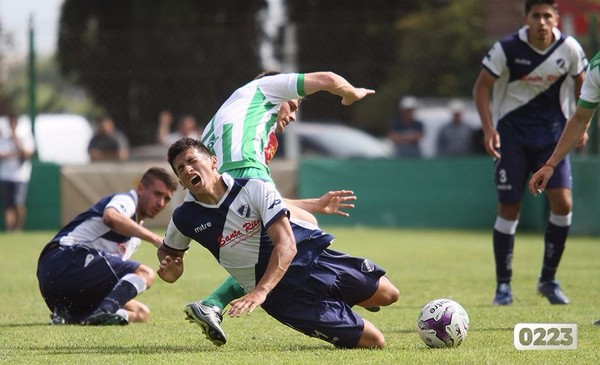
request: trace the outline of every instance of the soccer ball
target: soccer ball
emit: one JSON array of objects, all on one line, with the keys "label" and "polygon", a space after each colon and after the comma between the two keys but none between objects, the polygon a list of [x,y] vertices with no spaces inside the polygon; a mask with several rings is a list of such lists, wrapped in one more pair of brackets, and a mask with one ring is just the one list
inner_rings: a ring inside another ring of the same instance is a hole
[{"label": "soccer ball", "polygon": [[435,348],[454,348],[460,346],[466,337],[469,327],[469,318],[467,313],[461,305],[454,301],[449,299],[436,299],[426,304],[421,311],[417,321],[417,329],[420,336],[423,341],[427,346]]}]

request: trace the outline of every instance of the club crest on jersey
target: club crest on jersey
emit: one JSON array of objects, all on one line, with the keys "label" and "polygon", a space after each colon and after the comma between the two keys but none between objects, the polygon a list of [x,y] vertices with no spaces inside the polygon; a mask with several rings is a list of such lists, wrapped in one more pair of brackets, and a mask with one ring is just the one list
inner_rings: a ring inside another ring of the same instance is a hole
[{"label": "club crest on jersey", "polygon": [[237,211],[239,215],[245,218],[247,218],[249,217],[251,213],[251,209],[249,205],[248,204],[244,204],[237,209]]},{"label": "club crest on jersey", "polygon": [[277,205],[279,205],[281,203],[281,199],[275,199],[272,204],[267,208],[270,209],[271,209]]}]

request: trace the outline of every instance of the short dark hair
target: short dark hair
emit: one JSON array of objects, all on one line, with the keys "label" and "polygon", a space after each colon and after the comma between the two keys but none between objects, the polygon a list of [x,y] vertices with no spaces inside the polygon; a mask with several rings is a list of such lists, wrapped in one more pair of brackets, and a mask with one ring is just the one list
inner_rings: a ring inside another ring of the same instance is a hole
[{"label": "short dark hair", "polygon": [[193,148],[199,151],[199,152],[208,156],[212,156],[213,154],[200,140],[193,138],[189,137],[185,137],[180,139],[175,142],[169,147],[167,155],[169,164],[177,176],[177,173],[173,165],[174,160],[179,154],[188,149]]},{"label": "short dark hair", "polygon": [[143,174],[140,183],[145,187],[150,186],[154,180],[160,180],[166,185],[168,189],[172,191],[176,191],[178,184],[176,179],[165,169],[161,167],[151,167]]},{"label": "short dark hair", "polygon": [[558,11],[557,0],[526,0],[525,3],[525,12],[526,16],[530,12],[532,7],[535,5],[548,5],[552,7],[557,11]]}]

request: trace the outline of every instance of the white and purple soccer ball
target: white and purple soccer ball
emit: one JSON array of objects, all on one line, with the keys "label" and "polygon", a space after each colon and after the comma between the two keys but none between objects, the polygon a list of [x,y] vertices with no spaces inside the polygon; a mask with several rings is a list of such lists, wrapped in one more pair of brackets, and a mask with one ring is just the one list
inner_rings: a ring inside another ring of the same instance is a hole
[{"label": "white and purple soccer ball", "polygon": [[427,346],[434,348],[454,348],[460,346],[466,337],[469,329],[469,318],[467,313],[463,307],[455,301],[448,299],[436,299],[426,304],[421,311],[417,321],[417,329],[420,337]]}]

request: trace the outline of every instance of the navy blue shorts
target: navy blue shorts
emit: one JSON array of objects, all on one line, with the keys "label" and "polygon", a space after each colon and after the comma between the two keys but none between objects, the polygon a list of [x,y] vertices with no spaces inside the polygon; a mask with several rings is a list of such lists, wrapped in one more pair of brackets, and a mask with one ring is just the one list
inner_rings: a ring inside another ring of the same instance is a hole
[{"label": "navy blue shorts", "polygon": [[277,320],[290,327],[309,336],[319,338],[340,347],[347,348],[355,348],[362,334],[364,325],[363,319],[351,308],[356,304],[361,302],[373,296],[378,287],[380,278],[386,274],[384,270],[367,259],[354,257],[328,249],[323,251],[314,265],[307,283],[291,293],[272,293],[262,306],[264,310]]},{"label": "navy blue shorts", "polygon": [[[501,145],[501,158],[495,162],[495,179],[498,201],[504,203],[517,203],[521,201],[531,173],[535,172],[551,155],[556,145],[551,145],[541,148],[517,146],[506,143]],[[572,178],[569,158],[567,155],[556,167],[553,175],[547,185],[546,189],[561,188],[572,189]]]},{"label": "navy blue shorts", "polygon": [[47,305],[51,311],[59,313],[72,322],[77,322],[88,315],[99,306],[103,298],[107,296],[120,279],[127,274],[135,272],[141,264],[134,261],[123,261],[120,256],[112,255],[82,246],[65,247],[57,246],[43,251],[38,262],[37,274],[40,291]]}]

